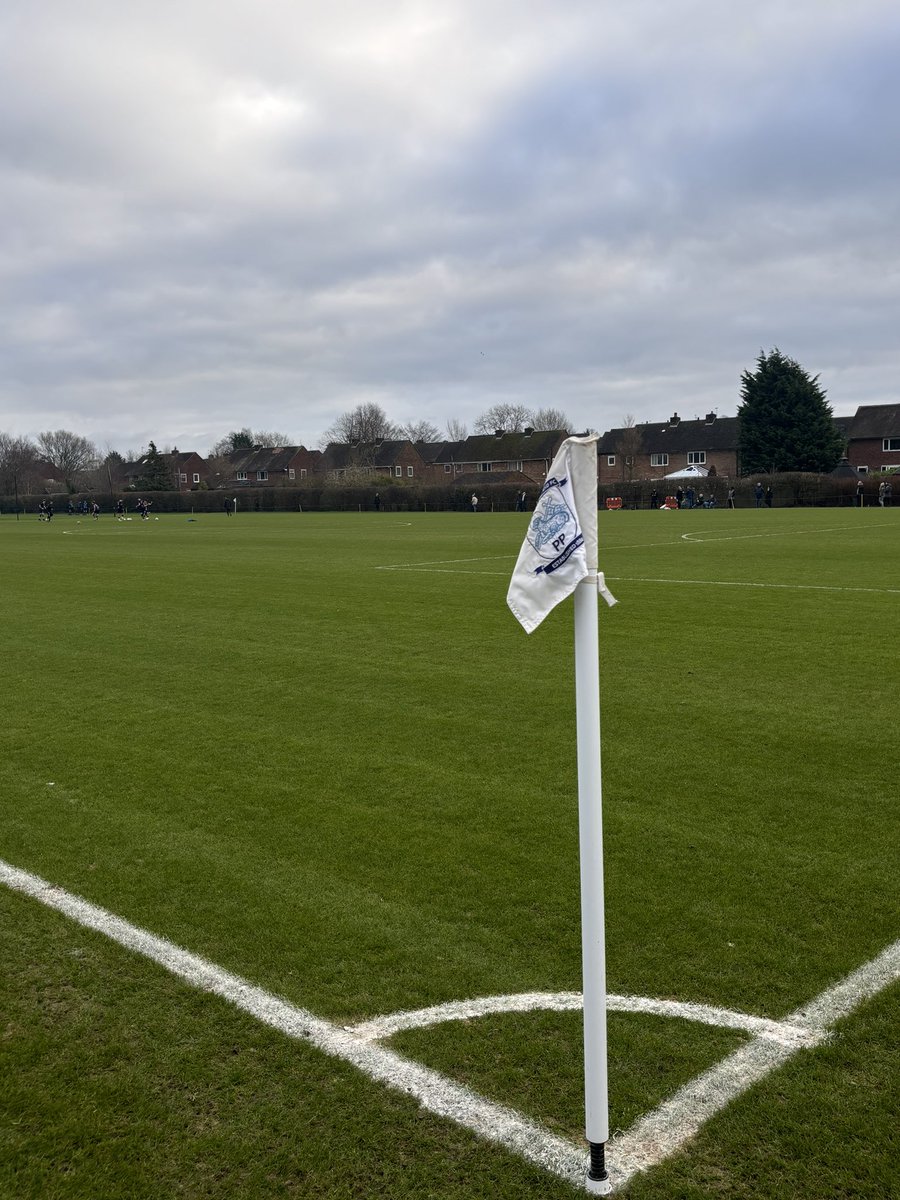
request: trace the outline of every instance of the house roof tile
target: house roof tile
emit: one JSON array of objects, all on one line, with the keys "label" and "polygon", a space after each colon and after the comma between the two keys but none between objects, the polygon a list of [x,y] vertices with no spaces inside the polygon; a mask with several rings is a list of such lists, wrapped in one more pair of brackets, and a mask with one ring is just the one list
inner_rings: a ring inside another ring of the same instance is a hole
[{"label": "house roof tile", "polygon": [[[685,453],[691,451],[735,451],[738,445],[739,421],[737,417],[716,417],[712,420],[696,419],[634,425],[634,431],[640,435],[641,441],[640,453],[650,454],[663,452],[671,454]],[[616,454],[621,438],[632,431],[625,428],[616,428],[603,433],[598,444],[598,453]]]},{"label": "house roof tile", "polygon": [[900,404],[893,404],[860,406],[851,421],[848,436],[850,440],[866,440],[900,436]]}]

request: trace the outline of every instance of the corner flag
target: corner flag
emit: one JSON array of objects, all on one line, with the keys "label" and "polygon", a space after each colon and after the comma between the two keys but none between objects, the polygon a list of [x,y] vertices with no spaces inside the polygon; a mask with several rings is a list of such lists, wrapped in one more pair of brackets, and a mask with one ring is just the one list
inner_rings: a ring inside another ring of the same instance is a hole
[{"label": "corner flag", "polygon": [[[551,465],[522,545],[507,594],[507,604],[527,633],[531,633],[557,604],[571,594],[582,579],[597,571],[597,478],[596,435],[568,438],[561,446]],[[600,590],[609,603],[615,603],[599,576]]]},{"label": "corner flag", "polygon": [[606,1196],[612,1190],[604,1155],[609,1136],[606,1009],[605,921],[604,906],[599,671],[598,591],[610,605],[615,603],[597,567],[597,436],[567,438],[553,460],[523,542],[508,590],[507,604],[528,634],[533,631],[559,602],[575,592],[575,674],[581,900],[585,1094],[585,1131],[591,1154],[586,1179],[587,1192]]}]

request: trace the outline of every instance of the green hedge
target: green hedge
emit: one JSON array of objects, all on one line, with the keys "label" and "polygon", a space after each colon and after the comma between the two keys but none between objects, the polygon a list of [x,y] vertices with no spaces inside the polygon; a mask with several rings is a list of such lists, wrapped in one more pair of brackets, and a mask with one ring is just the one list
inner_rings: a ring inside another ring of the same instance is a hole
[{"label": "green hedge", "polygon": [[[153,513],[198,513],[221,512],[237,498],[237,513],[260,511],[375,511],[375,493],[379,494],[381,511],[405,512],[418,511],[461,511],[469,509],[473,488],[448,485],[431,486],[399,483],[346,486],[324,482],[293,488],[246,488],[234,491],[146,492],[61,494],[52,496],[56,515],[65,514],[70,500],[76,508],[82,500],[99,503],[102,513],[112,512],[118,499],[123,499],[127,510],[134,513],[137,499],[142,495],[151,500]],[[480,511],[513,511],[522,486],[487,483],[477,489]],[[36,514],[43,495],[19,497],[20,512]],[[14,497],[0,495],[0,512],[14,513]],[[540,490],[537,485],[525,486],[529,508],[533,508]]]},{"label": "green hedge", "polygon": [[[684,489],[691,484],[695,489],[695,504],[701,492],[705,498],[714,496],[718,507],[726,506],[728,489],[734,486],[736,507],[756,507],[755,488],[757,482],[773,489],[773,507],[824,506],[850,506],[856,503],[856,492],[859,479],[863,481],[866,506],[877,504],[879,483],[883,477],[879,474],[845,478],[809,473],[781,473],[766,475],[754,475],[739,479],[714,476],[694,480],[640,481],[601,486],[599,490],[599,505],[604,508],[607,497],[621,497],[624,508],[649,508],[652,492],[657,491],[661,504],[668,495],[674,496],[679,485]],[[898,504],[900,504],[900,480],[898,480]]]},{"label": "green hedge", "polygon": [[[246,488],[233,491],[147,492],[154,513],[222,512],[225,504],[237,499],[238,512],[269,511],[374,511],[377,491],[382,512],[469,511],[472,490],[477,491],[480,512],[513,511],[522,486],[485,482],[479,486],[433,485],[394,483],[346,486],[325,482],[293,488]],[[733,480],[715,476],[692,481],[696,494],[714,495],[718,506],[725,506],[729,486],[734,486],[737,507],[755,506],[754,488],[757,481],[772,488],[775,507],[818,506],[849,506],[855,504],[858,479],[803,473],[786,473]],[[656,490],[662,502],[666,495],[674,495],[679,481],[641,481],[600,486],[598,504],[604,509],[607,497],[621,496],[625,508],[649,508],[651,493]],[[82,499],[98,502],[103,513],[111,513],[119,497],[132,513],[140,493],[128,492],[119,494],[97,493],[60,494],[52,496],[56,515],[65,514],[70,500],[76,507]],[[866,505],[876,505],[881,474],[862,476]],[[36,515],[42,495],[19,497],[19,512]],[[533,509],[540,490],[537,484],[525,485],[528,509]],[[0,512],[8,515],[15,511],[14,497],[0,495]],[[900,506],[900,482],[898,478],[896,503]]]}]

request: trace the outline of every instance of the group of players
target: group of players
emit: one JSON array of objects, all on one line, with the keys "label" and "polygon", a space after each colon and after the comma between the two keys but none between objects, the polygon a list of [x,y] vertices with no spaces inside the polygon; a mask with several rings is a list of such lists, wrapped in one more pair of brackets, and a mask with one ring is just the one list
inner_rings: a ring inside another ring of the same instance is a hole
[{"label": "group of players", "polygon": [[[99,519],[101,510],[99,504],[95,501],[90,504],[85,500],[80,502],[78,510],[71,500],[68,505],[67,510],[68,515],[75,515],[79,512],[83,515],[90,515],[95,520]],[[38,506],[38,519],[49,523],[52,519],[54,514],[53,503],[51,499],[42,500]],[[140,497],[136,502],[135,507],[142,520],[149,520],[149,511],[152,505],[152,501]],[[121,498],[116,502],[114,513],[117,520],[126,520],[124,502]]]}]

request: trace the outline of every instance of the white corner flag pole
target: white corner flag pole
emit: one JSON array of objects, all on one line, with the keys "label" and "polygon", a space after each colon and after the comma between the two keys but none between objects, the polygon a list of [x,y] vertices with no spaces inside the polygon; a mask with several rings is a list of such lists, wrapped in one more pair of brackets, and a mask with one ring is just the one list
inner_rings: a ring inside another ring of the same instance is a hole
[{"label": "white corner flag pole", "polygon": [[586,1187],[591,1194],[609,1195],[611,1188],[605,1164],[605,1144],[609,1139],[605,935],[599,678],[598,577],[594,569],[575,588],[575,653],[576,711],[581,897],[585,1092],[585,1130],[591,1151]]},{"label": "white corner flag pole", "polygon": [[596,434],[568,438],[560,447],[549,470],[518,557],[507,596],[508,606],[527,632],[532,633],[554,606],[574,591],[576,711],[581,896],[586,1135],[591,1150],[586,1185],[591,1194],[608,1195],[612,1190],[605,1163],[605,1145],[609,1138],[604,888],[602,815],[599,668],[598,593],[611,605],[616,603],[598,569]]}]

